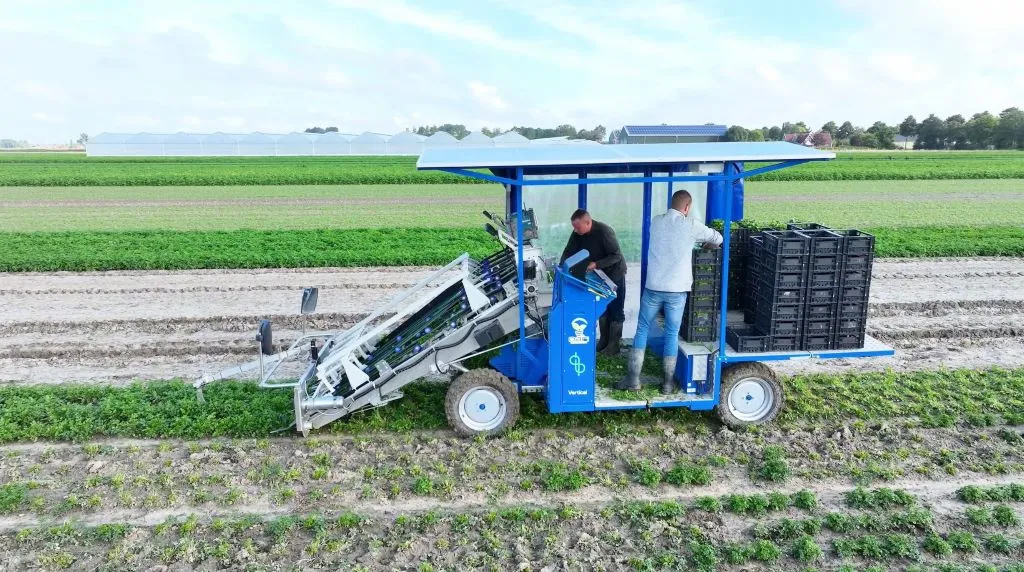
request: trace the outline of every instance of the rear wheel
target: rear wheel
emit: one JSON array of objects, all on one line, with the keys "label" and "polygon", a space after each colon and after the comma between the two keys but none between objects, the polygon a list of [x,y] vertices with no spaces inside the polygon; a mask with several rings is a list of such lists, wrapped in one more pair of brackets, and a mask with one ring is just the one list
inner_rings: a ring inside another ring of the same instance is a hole
[{"label": "rear wheel", "polygon": [[519,397],[515,386],[504,376],[497,371],[482,368],[469,371],[460,375],[452,381],[446,394],[445,405],[446,414],[449,424],[455,432],[462,436],[487,435],[498,434],[515,424],[519,414]]},{"label": "rear wheel", "polygon": [[772,369],[762,363],[750,362],[737,364],[723,369],[722,374],[720,398],[716,410],[718,416],[727,426],[736,427],[767,424],[776,418],[783,405],[783,394],[781,385]]}]

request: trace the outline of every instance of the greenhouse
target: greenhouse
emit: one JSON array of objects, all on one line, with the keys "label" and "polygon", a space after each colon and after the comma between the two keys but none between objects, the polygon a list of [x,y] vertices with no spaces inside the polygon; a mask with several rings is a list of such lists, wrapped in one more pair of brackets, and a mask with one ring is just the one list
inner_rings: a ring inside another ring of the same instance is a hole
[{"label": "greenhouse", "polygon": [[507,132],[493,138],[479,131],[473,132],[460,140],[445,132],[438,132],[428,137],[406,131],[394,135],[366,132],[357,135],[332,132],[321,134],[311,133],[268,134],[259,132],[244,134],[214,133],[210,134],[180,133],[166,134],[140,133],[133,134],[102,133],[90,139],[86,145],[87,156],[343,156],[347,155],[380,156],[419,156],[425,148],[458,146],[481,147],[547,144],[575,144],[596,142],[559,137],[532,141],[515,132]]}]

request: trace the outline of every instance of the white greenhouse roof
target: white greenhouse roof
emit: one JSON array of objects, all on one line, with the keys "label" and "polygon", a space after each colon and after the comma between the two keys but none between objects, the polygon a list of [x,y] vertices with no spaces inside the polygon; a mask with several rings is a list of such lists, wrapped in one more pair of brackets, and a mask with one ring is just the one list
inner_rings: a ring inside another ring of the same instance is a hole
[{"label": "white greenhouse roof", "polygon": [[728,142],[718,143],[621,144],[617,145],[557,145],[481,148],[426,148],[417,162],[417,169],[509,167],[527,167],[575,165],[672,164],[736,161],[744,162],[833,159],[836,154],[786,142]]}]

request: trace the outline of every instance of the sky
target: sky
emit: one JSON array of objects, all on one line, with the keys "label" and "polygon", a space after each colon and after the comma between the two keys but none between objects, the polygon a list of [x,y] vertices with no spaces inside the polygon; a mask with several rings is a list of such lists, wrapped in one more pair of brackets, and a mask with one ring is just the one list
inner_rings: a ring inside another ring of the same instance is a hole
[{"label": "sky", "polygon": [[804,120],[813,129],[832,119],[867,126],[878,120],[896,124],[909,114],[966,115],[1024,105],[1024,42],[1020,41],[1024,2],[1017,0],[620,0],[303,0],[289,3],[276,0],[0,0],[0,136],[41,144],[66,142],[82,133],[264,132],[285,133],[313,126],[336,126],[344,133],[394,133],[423,124],[462,123],[471,128],[572,124],[579,128],[633,124],[736,124],[754,128]]}]

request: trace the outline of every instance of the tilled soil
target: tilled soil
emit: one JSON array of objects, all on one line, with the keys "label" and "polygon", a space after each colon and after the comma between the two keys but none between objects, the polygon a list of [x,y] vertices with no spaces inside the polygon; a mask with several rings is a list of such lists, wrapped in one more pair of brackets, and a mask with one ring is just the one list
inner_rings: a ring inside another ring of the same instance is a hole
[{"label": "tilled soil", "polygon": [[[941,561],[1007,564],[1024,555],[1014,543],[1009,553],[998,552],[987,539],[998,533],[1015,542],[1023,536],[1020,523],[974,525],[956,492],[965,485],[1006,487],[1024,482],[1024,451],[1019,447],[1020,427],[929,429],[883,423],[870,426],[845,426],[839,431],[769,429],[744,435],[724,429],[661,427],[625,435],[533,431],[485,441],[458,439],[442,434],[397,435],[191,442],[115,441],[75,445],[16,445],[0,448],[0,478],[25,489],[22,499],[0,503],[0,550],[9,569],[48,569],[61,562],[74,569],[141,569],[171,565],[175,569],[285,569],[299,561],[304,569],[417,569],[425,561],[440,569],[620,570],[641,568],[644,561],[669,552],[680,559],[652,569],[697,567],[701,543],[712,547],[721,566],[728,547],[770,538],[780,547],[783,569],[802,569],[781,520],[816,521],[808,535],[824,552],[814,560],[829,571],[859,559],[842,558],[832,543],[844,535],[822,526],[830,512],[867,519],[848,538],[873,533],[889,543],[900,532],[919,554],[926,535],[967,530],[978,536],[978,550],[942,556]],[[905,491],[900,506],[867,508],[853,504],[848,496],[857,486]],[[785,495],[784,505],[744,511],[734,495]],[[765,455],[771,445],[782,445],[789,475],[765,472]],[[703,468],[706,478],[683,482],[672,476],[679,467]],[[1010,513],[1024,516],[1024,502],[1008,500]],[[795,504],[799,490],[813,497],[813,506]],[[916,511],[912,524],[892,524]],[[707,508],[708,497],[719,499],[720,508]],[[117,535],[111,524],[129,525]],[[925,552],[916,558],[936,562]]]},{"label": "tilled soil", "polygon": [[[136,379],[192,378],[255,358],[254,329],[261,317],[274,320],[276,341],[292,340],[302,329],[327,330],[348,327],[433,270],[421,267],[383,268],[161,271],[71,272],[0,274],[0,381],[23,383],[92,382],[121,384]],[[788,362],[777,367],[781,373],[989,367],[1018,367],[1024,365],[1024,258],[950,258],[946,259],[891,259],[875,261],[868,332],[896,347],[895,358]],[[318,312],[305,321],[296,314],[302,287],[320,287]],[[633,326],[627,323],[625,335],[631,335]],[[627,295],[637,296],[635,283]]]}]

